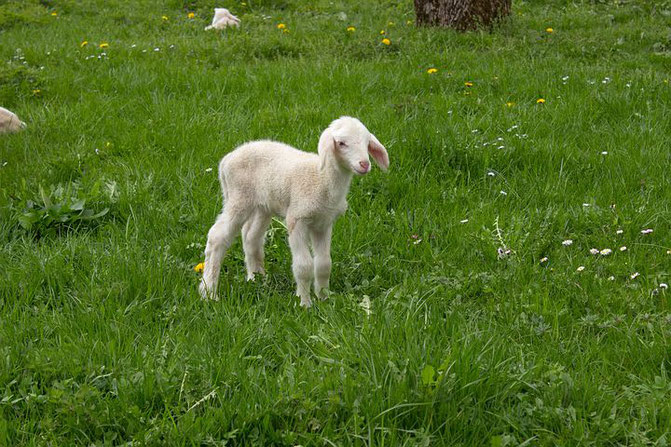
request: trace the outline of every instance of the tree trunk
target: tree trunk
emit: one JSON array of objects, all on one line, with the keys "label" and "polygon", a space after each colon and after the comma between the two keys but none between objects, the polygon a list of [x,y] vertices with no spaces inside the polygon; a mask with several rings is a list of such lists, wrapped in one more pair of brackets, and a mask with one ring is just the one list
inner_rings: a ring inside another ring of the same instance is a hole
[{"label": "tree trunk", "polygon": [[490,27],[499,19],[510,14],[511,0],[414,0],[417,25],[442,26],[451,27],[462,31],[475,29],[479,26]]}]

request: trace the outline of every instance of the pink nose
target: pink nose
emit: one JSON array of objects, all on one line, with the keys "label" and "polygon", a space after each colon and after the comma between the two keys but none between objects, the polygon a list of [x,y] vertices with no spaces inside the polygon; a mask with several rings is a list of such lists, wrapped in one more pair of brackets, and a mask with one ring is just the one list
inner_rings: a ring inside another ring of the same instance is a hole
[{"label": "pink nose", "polygon": [[360,165],[363,169],[363,170],[367,172],[369,170],[370,166],[370,162],[368,161],[360,161]]}]

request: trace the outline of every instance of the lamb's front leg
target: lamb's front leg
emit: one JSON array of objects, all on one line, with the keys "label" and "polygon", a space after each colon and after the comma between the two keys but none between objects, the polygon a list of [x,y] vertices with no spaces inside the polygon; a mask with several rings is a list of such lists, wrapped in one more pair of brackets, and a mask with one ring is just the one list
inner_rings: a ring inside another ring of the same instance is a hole
[{"label": "lamb's front leg", "polygon": [[331,260],[330,251],[332,228],[331,224],[325,228],[314,230],[310,232],[314,254],[314,290],[318,298],[323,299],[327,298],[325,290],[329,288],[329,281],[331,270]]},{"label": "lamb's front leg", "polygon": [[312,304],[310,296],[310,284],[312,280],[313,272],[313,261],[308,242],[309,238],[309,233],[306,225],[301,221],[291,221],[287,218],[289,225],[289,243],[293,258],[292,267],[294,276],[297,286],[296,294],[301,298],[301,306],[310,307]]}]

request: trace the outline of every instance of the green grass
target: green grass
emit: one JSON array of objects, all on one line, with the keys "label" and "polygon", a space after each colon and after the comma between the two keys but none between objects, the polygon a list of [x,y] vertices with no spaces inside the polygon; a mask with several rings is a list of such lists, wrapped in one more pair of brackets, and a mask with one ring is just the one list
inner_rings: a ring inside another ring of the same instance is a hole
[{"label": "green grass", "polygon": [[[658,285],[671,282],[671,150],[671,1],[514,1],[512,19],[493,32],[465,33],[414,27],[411,1],[248,1],[246,6],[230,1],[99,2],[0,1],[0,104],[15,111],[29,126],[25,132],[0,139],[0,445],[146,444],[205,445],[666,445],[671,439],[671,293]],[[377,170],[352,183],[348,212],[336,223],[333,242],[332,296],[308,311],[297,306],[284,227],[274,222],[266,244],[267,279],[246,283],[242,251],[238,241],[223,262],[218,303],[200,300],[194,267],[202,258],[206,234],[221,206],[216,164],[223,155],[245,141],[270,137],[314,152],[321,129],[344,113],[360,118],[388,149],[392,165],[388,175]],[[204,32],[214,6],[227,6],[243,20],[240,30]],[[589,248],[612,248],[611,256],[590,256]],[[511,249],[511,255],[498,260],[497,248]],[[381,45],[383,28],[392,45]],[[105,211],[93,220],[80,215]],[[370,316],[360,304],[370,299]],[[289,34],[275,28],[285,22]]]}]

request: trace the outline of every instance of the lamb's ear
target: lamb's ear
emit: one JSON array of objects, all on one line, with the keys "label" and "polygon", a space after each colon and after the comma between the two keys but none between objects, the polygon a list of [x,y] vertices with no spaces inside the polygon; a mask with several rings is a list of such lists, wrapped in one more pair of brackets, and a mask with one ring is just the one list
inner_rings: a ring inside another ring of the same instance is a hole
[{"label": "lamb's ear", "polygon": [[369,153],[381,169],[386,172],[388,170],[390,162],[388,154],[385,148],[377,139],[373,134],[370,134],[370,138],[368,148]]},{"label": "lamb's ear", "polygon": [[327,158],[329,157],[329,153],[334,152],[335,148],[335,140],[331,132],[330,128],[325,129],[320,137],[318,145],[318,152],[320,160],[319,166],[322,170],[326,163]]}]

